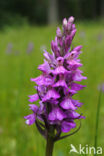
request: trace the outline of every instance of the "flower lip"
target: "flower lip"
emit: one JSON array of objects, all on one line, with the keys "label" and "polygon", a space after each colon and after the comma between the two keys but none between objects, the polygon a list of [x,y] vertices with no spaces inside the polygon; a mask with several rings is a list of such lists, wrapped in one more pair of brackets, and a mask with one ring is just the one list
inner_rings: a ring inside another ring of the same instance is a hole
[{"label": "flower lip", "polygon": [[61,127],[62,132],[66,133],[70,131],[71,129],[76,127],[76,124],[72,121],[67,122],[69,121],[63,121]]},{"label": "flower lip", "polygon": [[39,98],[38,94],[33,94],[35,95],[29,95],[29,99],[30,97],[29,102],[34,102],[38,100]]},{"label": "flower lip", "polygon": [[49,90],[48,91],[44,97],[43,96],[42,102],[44,102],[48,100],[54,99],[58,99],[60,96],[58,92],[57,93],[55,89],[51,89]]},{"label": "flower lip", "polygon": [[38,109],[38,106],[34,104],[29,104],[30,109],[35,113],[37,113]]},{"label": "flower lip", "polygon": [[49,115],[48,119],[52,121],[57,120],[61,121],[62,120],[65,118],[66,118],[66,114],[58,107],[54,108],[53,108],[52,112],[49,113]]},{"label": "flower lip", "polygon": [[60,104],[60,105],[62,108],[68,110],[66,109],[70,110],[68,109],[73,110],[77,109],[74,105],[70,97],[68,97],[64,99]]},{"label": "flower lip", "polygon": [[62,66],[64,61],[64,58],[62,57],[58,57],[57,60],[57,64],[60,66]]},{"label": "flower lip", "polygon": [[28,125],[32,125],[34,122],[35,124],[36,116],[35,114],[31,114],[24,117],[26,119],[25,123]]},{"label": "flower lip", "polygon": [[46,60],[44,60],[44,64],[39,65],[38,69],[44,73],[48,73],[46,74],[50,73],[51,70],[49,64]]}]

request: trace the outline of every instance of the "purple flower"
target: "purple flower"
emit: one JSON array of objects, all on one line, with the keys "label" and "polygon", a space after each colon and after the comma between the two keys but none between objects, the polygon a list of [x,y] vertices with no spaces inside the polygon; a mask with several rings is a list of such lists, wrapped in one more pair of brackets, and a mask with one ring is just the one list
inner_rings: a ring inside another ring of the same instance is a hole
[{"label": "purple flower", "polygon": [[76,127],[76,124],[72,121],[67,122],[69,121],[63,121],[61,127],[62,132],[66,133],[70,131],[71,129]]},{"label": "purple flower", "polygon": [[44,102],[51,99],[56,99],[60,97],[59,93],[54,89],[49,89],[46,94],[42,99],[43,103]]},{"label": "purple flower", "polygon": [[29,115],[24,117],[26,120],[25,124],[26,123],[28,125],[32,125],[34,122],[35,124],[36,116],[35,114],[31,114]]},{"label": "purple flower", "polygon": [[29,54],[33,51],[34,47],[34,43],[30,42],[29,44],[28,42],[27,53],[28,54]]},{"label": "purple flower", "polygon": [[33,114],[28,115],[24,117],[26,120],[26,124],[30,125],[34,123],[35,123],[36,119],[36,118],[42,121],[43,121],[41,117],[41,115],[44,111],[44,107],[41,101],[40,103],[40,107],[36,106],[38,105],[33,104],[29,104],[30,110],[34,111],[33,112]]},{"label": "purple flower", "polygon": [[49,113],[48,119],[52,121],[56,120],[57,121],[62,121],[66,116],[66,114],[58,107],[55,108],[54,109],[53,107],[52,112]]},{"label": "purple flower", "polygon": [[35,82],[37,86],[35,87],[37,92],[37,94],[31,95],[29,97],[29,102],[33,103],[34,102],[40,99],[39,106],[37,106],[33,104],[29,105],[31,110],[33,111],[33,114],[31,114],[25,117],[26,121],[26,124],[30,125],[34,123],[35,123],[40,131],[40,127],[37,124],[41,119],[42,124],[45,125],[45,131],[49,131],[49,127],[53,127],[53,129],[57,131],[57,133],[61,134],[61,131],[65,133],[70,131],[71,129],[77,127],[75,122],[76,118],[78,120],[84,117],[76,112],[77,109],[82,106],[82,103],[78,100],[73,99],[73,95],[77,93],[78,91],[83,89],[85,86],[78,83],[76,82],[79,82],[87,78],[81,74],[84,73],[80,70],[78,68],[82,66],[82,63],[80,63],[80,59],[78,59],[79,55],[80,55],[82,46],[78,46],[71,49],[71,44],[76,32],[76,28],[74,23],[73,25],[74,19],[74,17],[70,17],[67,21],[66,17],[63,21],[63,27],[62,32],[59,27],[57,28],[55,40],[51,42],[51,48],[52,52],[51,54],[44,50],[44,58],[45,56],[44,62],[41,66],[40,64],[38,68],[41,72],[41,75],[36,78],[32,78],[31,81]]},{"label": "purple flower", "polygon": [[70,110],[74,110],[77,109],[74,105],[74,104],[71,98],[70,97],[66,97],[60,104],[60,106],[64,109]]},{"label": "purple flower", "polygon": [[33,103],[34,102],[38,100],[39,98],[38,94],[36,94],[28,96],[30,97],[29,102]]},{"label": "purple flower", "polygon": [[102,90],[100,91],[104,92],[104,83],[103,83],[98,86],[98,90]]},{"label": "purple flower", "polygon": [[33,111],[33,114],[31,114],[27,116],[23,117],[26,119],[26,124],[30,125],[34,123],[36,119],[36,114],[38,110],[38,106],[37,106],[33,104],[31,105],[29,105],[31,110]]},{"label": "purple flower", "polygon": [[12,53],[13,45],[12,43],[8,43],[6,51],[7,55],[8,54]]}]

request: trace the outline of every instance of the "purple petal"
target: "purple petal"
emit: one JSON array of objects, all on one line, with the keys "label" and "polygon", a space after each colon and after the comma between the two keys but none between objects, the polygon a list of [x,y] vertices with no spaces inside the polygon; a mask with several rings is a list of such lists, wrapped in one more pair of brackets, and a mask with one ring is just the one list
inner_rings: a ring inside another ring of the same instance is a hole
[{"label": "purple petal", "polygon": [[35,78],[31,78],[30,80],[36,83],[38,83],[42,78],[43,80],[43,75],[41,75]]},{"label": "purple petal", "polygon": [[44,102],[51,99],[58,99],[60,97],[59,93],[57,93],[54,89],[50,89],[47,93],[43,98],[42,101]]},{"label": "purple petal", "polygon": [[60,80],[54,84],[53,87],[59,87],[59,86],[63,87],[68,88],[67,84],[66,84],[65,80]]},{"label": "purple petal", "polygon": [[66,83],[68,84],[73,80],[73,76],[71,72],[69,72],[66,76],[65,74]]},{"label": "purple petal", "polygon": [[76,81],[80,81],[84,79],[87,79],[87,77],[81,75],[80,70],[77,70],[75,74],[74,75],[73,80]]},{"label": "purple petal", "polygon": [[58,108],[54,108],[50,114],[49,112],[49,116],[48,119],[52,121],[56,120],[60,120],[60,121],[64,119],[66,116],[64,113],[61,109],[57,107]]},{"label": "purple petal", "polygon": [[39,86],[38,85],[37,90],[39,94],[40,98],[44,97],[44,96],[46,93],[46,87],[42,85],[43,86]]},{"label": "purple petal", "polygon": [[76,28],[75,24],[72,24],[72,30],[76,29]]},{"label": "purple petal", "polygon": [[46,110],[46,109],[45,105],[41,102],[43,101],[38,102],[40,103],[40,106],[38,110],[38,115],[40,115],[44,112],[45,114]]},{"label": "purple petal", "polygon": [[65,51],[66,53],[69,49],[72,41],[72,36],[68,35],[65,40]]},{"label": "purple petal", "polygon": [[44,76],[42,75],[39,76],[33,79],[30,80],[33,81],[38,85],[43,85],[44,80]]},{"label": "purple petal", "polygon": [[39,65],[38,69],[45,73],[48,73],[46,74],[50,73],[51,70],[49,64],[46,60],[44,60],[44,64],[40,65]]},{"label": "purple petal", "polygon": [[37,113],[38,109],[38,106],[34,104],[29,104],[30,109],[35,113]]},{"label": "purple petal", "polygon": [[29,102],[34,102],[38,100],[39,98],[38,94],[36,94],[28,96],[30,97]]},{"label": "purple petal", "polygon": [[77,107],[81,107],[83,104],[84,103],[80,103],[79,100],[76,100],[72,99],[73,104]]},{"label": "purple petal", "polygon": [[57,60],[57,65],[59,66],[63,66],[64,58],[62,57],[58,57]]},{"label": "purple petal", "polygon": [[65,74],[69,72],[62,66],[59,66],[54,70],[51,72],[56,75],[61,74]]},{"label": "purple petal", "polygon": [[24,117],[26,120],[25,124],[26,123],[28,125],[32,125],[34,122],[35,124],[36,116],[35,114],[31,114],[29,115]]},{"label": "purple petal", "polygon": [[76,57],[78,53],[78,52],[73,50],[73,52],[72,50],[69,54],[69,52],[65,54],[64,59],[68,60],[66,61],[70,61],[75,58],[76,58]]},{"label": "purple petal", "polygon": [[82,66],[82,64],[74,60],[71,60],[66,62],[69,64],[69,69],[72,70],[76,70],[77,68]]},{"label": "purple petal", "polygon": [[61,127],[62,132],[66,133],[70,131],[71,129],[76,127],[76,124],[73,122],[71,122],[63,121]]},{"label": "purple petal", "polygon": [[44,49],[44,54],[43,54],[46,59],[49,60],[50,60],[50,55],[52,54],[50,54],[45,50]]},{"label": "purple petal", "polygon": [[80,114],[74,111],[67,111],[66,113],[69,119],[78,119],[82,116]]},{"label": "purple petal", "polygon": [[69,17],[68,21],[69,23],[73,23],[74,21],[74,17],[72,16],[70,17]]},{"label": "purple petal", "polygon": [[38,85],[44,85],[49,86],[47,85],[52,85],[54,80],[51,76],[45,76],[41,75],[38,77],[30,80],[33,81]]},{"label": "purple petal", "polygon": [[73,95],[77,93],[78,92],[74,90],[69,88],[65,89],[67,88],[64,88],[64,94],[66,95],[70,95],[68,94]]},{"label": "purple petal", "polygon": [[68,109],[75,110],[76,108],[73,103],[71,99],[69,98],[67,98],[63,100],[60,104],[60,106],[64,109]]},{"label": "purple petal", "polygon": [[66,18],[64,18],[63,21],[63,26],[66,30],[67,24],[68,23]]},{"label": "purple petal", "polygon": [[79,52],[82,48],[81,44],[80,46],[75,47],[74,50]]},{"label": "purple petal", "polygon": [[71,85],[71,89],[74,90],[75,90],[77,91],[82,89],[87,86],[75,83],[72,83]]},{"label": "purple petal", "polygon": [[57,58],[58,57],[60,56],[60,48],[58,47],[57,38],[56,36],[55,41],[52,41],[51,44],[51,48]]},{"label": "purple petal", "polygon": [[45,57],[48,61],[51,66],[52,66],[53,68],[56,63],[55,56],[53,52],[52,55],[50,54],[45,50],[44,51],[44,55]]},{"label": "purple petal", "polygon": [[59,103],[58,100],[54,99],[49,99],[51,100],[47,101],[53,105],[57,105]]},{"label": "purple petal", "polygon": [[52,76],[48,76],[44,78],[44,80],[43,85],[49,86],[47,85],[52,85],[54,81],[54,78],[50,77]]},{"label": "purple petal", "polygon": [[75,35],[77,30],[75,29],[71,31],[71,32],[72,40]]},{"label": "purple petal", "polygon": [[58,27],[56,31],[57,37],[60,37],[58,38],[62,37],[62,34],[60,28]]}]

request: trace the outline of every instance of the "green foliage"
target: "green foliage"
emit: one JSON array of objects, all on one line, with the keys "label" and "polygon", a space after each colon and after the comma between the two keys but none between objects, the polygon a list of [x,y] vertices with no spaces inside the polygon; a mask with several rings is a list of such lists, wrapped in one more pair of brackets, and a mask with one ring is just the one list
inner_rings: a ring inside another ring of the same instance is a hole
[{"label": "green foliage", "polygon": [[[29,126],[25,125],[25,121],[23,117],[31,112],[28,108],[28,95],[34,94],[34,83],[30,82],[30,77],[35,77],[39,75],[39,71],[37,69],[38,65],[43,62],[43,57],[42,52],[40,49],[41,46],[46,45],[47,49],[50,50],[50,43],[52,39],[54,39],[56,27],[34,27],[25,25],[20,28],[16,27],[11,27],[13,28],[6,27],[5,30],[0,32],[0,74],[1,72],[0,81],[0,143],[0,156],[19,156],[17,155],[24,156],[43,156],[45,151],[45,140],[41,137],[34,125],[34,126]],[[104,69],[103,71],[104,63],[104,31],[102,23],[94,23],[87,22],[85,23],[78,23],[77,29],[77,33],[75,39],[73,43],[74,46],[79,44],[83,45],[83,52],[80,57],[84,66],[82,67],[85,74],[89,79],[82,83],[87,85],[87,88],[80,92],[75,98],[84,103],[83,107],[80,110],[80,112],[84,112],[86,119],[82,121],[82,126],[79,132],[73,136],[64,140],[60,141],[55,145],[54,156],[67,156],[70,149],[71,142],[77,148],[79,144],[93,146],[94,142],[95,130],[95,121],[97,105],[98,97],[98,92],[97,87],[100,82],[104,81]],[[104,147],[104,137],[103,133],[104,129],[104,124],[102,124],[104,119],[104,106],[101,104],[101,110],[99,127],[98,146]],[[26,52],[29,41],[34,43],[34,52],[27,54]],[[11,53],[7,54],[6,50],[9,43],[13,43],[13,47]],[[101,99],[104,100],[104,95]]]},{"label": "green foliage", "polygon": [[14,0],[16,1],[12,0],[1,0],[0,3],[0,26],[2,26],[6,24],[10,24],[9,25],[16,22],[16,20],[18,25],[21,21],[22,18],[24,21],[24,18],[28,20],[31,23],[36,23],[40,24],[41,23],[45,23],[46,21],[46,16],[47,6],[46,1],[48,0],[42,1],[44,0]]},{"label": "green foliage", "polygon": [[[17,24],[21,23],[22,19],[28,19],[26,20],[33,24],[35,24],[33,23],[40,24],[46,24],[47,22],[49,12],[49,0],[0,0],[0,27],[8,24],[10,25],[13,23],[17,23]],[[68,17],[71,15],[75,16],[78,19],[89,19],[95,18],[101,15],[101,8],[103,11],[103,5],[101,0],[63,0],[55,0],[58,1],[58,8],[57,8],[59,16],[59,18],[61,21],[63,17]]]}]

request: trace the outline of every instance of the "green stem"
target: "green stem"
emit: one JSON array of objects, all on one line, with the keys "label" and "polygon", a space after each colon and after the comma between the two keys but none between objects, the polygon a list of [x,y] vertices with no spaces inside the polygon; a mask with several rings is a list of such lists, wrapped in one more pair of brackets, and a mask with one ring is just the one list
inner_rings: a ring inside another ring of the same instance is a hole
[{"label": "green stem", "polygon": [[53,138],[49,136],[47,138],[46,153],[46,156],[52,156],[53,152],[54,144]]},{"label": "green stem", "polygon": [[[95,146],[94,144],[95,149],[97,149],[97,145],[98,137],[98,131],[99,117],[100,111],[101,99],[101,95],[102,91],[100,90],[98,101],[97,110],[96,117],[96,121],[95,134]],[[96,154],[95,152],[94,156],[98,155]]]},{"label": "green stem", "polygon": [[47,138],[46,142],[47,140],[46,147],[46,156],[52,156],[53,152],[54,144],[55,143],[54,140],[54,134],[55,136],[54,131],[54,127],[52,126],[50,126],[47,132]]}]

